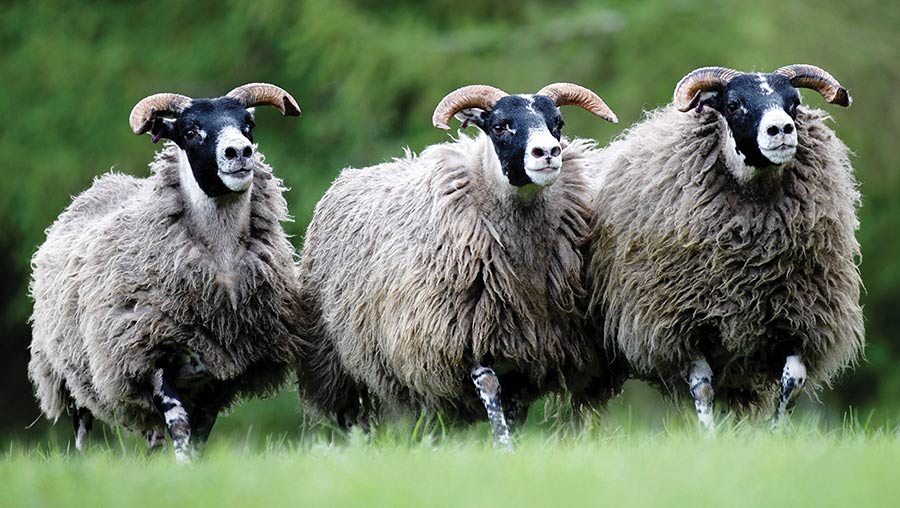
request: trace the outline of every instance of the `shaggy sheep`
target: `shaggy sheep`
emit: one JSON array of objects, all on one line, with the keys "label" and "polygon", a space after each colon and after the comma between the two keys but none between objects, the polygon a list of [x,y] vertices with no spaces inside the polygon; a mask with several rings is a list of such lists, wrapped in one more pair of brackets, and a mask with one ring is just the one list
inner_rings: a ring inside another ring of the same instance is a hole
[{"label": "shaggy sheep", "polygon": [[[585,380],[564,374],[593,371],[606,362],[600,358],[592,334],[585,333],[582,320],[586,294],[582,284],[583,250],[589,216],[586,171],[594,144],[581,140],[560,144],[563,121],[557,106],[575,104],[613,123],[616,117],[595,93],[572,84],[553,84],[534,95],[509,95],[496,88],[478,85],[461,88],[444,98],[434,112],[433,125],[445,129],[452,116],[479,127],[485,134],[429,147],[418,156],[410,155],[374,167],[344,170],[317,206],[304,243],[301,272],[307,328],[300,380],[301,392],[345,423],[358,415],[360,398],[369,391],[394,407],[422,405],[468,421],[487,412],[496,446],[511,447],[509,426],[524,418],[528,402],[547,390]],[[615,390],[595,380],[595,390]],[[500,406],[500,385],[506,398]]]},{"label": "shaggy sheep", "polygon": [[864,344],[862,313],[858,302],[861,282],[856,262],[860,252],[854,233],[858,226],[856,211],[860,198],[846,148],[826,124],[826,113],[801,106],[797,86],[815,89],[831,103],[849,107],[851,97],[827,72],[809,65],[790,65],[769,74],[746,74],[723,68],[703,68],[686,75],[676,87],[674,103],[650,114],[600,153],[594,163],[603,169],[603,181],[593,204],[592,251],[588,278],[592,285],[591,312],[603,325],[607,340],[614,341],[625,354],[635,375],[672,389],[687,384],[704,427],[712,428],[713,374],[719,398],[735,408],[762,409],[775,399],[779,376],[781,383],[773,423],[777,423],[804,385],[818,388],[856,360]]},{"label": "shaggy sheep", "polygon": [[92,187],[77,197],[47,231],[47,239],[32,258],[33,335],[29,373],[44,414],[55,421],[66,411],[75,416],[76,447],[81,450],[94,416],[144,432],[149,448],[164,443],[162,426],[168,426],[177,460],[188,460],[205,441],[219,412],[239,396],[267,394],[280,386],[294,363],[298,337],[294,323],[299,302],[293,249],[279,223],[289,220],[282,185],[253,145],[253,105],[273,105],[286,115],[301,114],[293,98],[282,89],[268,84],[251,84],[236,88],[223,98],[194,100],[178,94],[156,94],[138,102],[129,120],[136,135],[150,131],[155,142],[162,138],[170,140],[151,163],[152,177],[141,179],[111,172],[96,179]]}]

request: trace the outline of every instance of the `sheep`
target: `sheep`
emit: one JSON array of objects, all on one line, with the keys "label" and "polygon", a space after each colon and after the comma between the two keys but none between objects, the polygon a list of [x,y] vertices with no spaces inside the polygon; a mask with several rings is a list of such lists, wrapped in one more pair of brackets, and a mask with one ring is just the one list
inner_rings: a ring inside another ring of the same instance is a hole
[{"label": "sheep", "polygon": [[[561,141],[562,118],[558,106],[575,104],[610,122],[618,120],[597,94],[577,85],[557,83],[531,95],[511,95],[491,86],[471,85],[452,92],[439,103],[433,115],[433,125],[444,130],[454,114],[465,126],[476,125],[484,134],[428,147],[418,156],[410,154],[373,167],[344,170],[318,204],[304,240],[300,270],[306,321],[299,383],[301,394],[344,423],[365,422],[368,393],[394,408],[424,407],[467,422],[487,412],[495,447],[511,450],[510,427],[523,420],[528,403],[544,392],[568,384],[581,383],[604,364],[593,335],[585,333],[583,315],[586,294],[582,283],[583,251],[589,217],[585,173],[594,144],[585,140]],[[592,382],[596,392],[615,391],[616,386],[603,386],[601,376]],[[506,396],[501,404],[500,386]]]},{"label": "sheep", "polygon": [[771,410],[778,398],[771,421],[775,427],[803,389],[814,392],[856,361],[864,346],[863,318],[859,300],[861,281],[857,265],[860,249],[855,234],[860,197],[846,147],[826,124],[825,112],[800,105],[798,87],[816,89],[829,103],[850,106],[850,95],[830,74],[812,65],[789,65],[770,74],[744,73],[719,67],[696,69],[677,83],[673,103],[649,114],[598,154],[594,164],[602,169],[601,181],[593,202],[588,276],[591,294],[589,311],[607,338],[624,353],[634,375],[657,384],[673,394],[686,387],[693,398],[702,429],[713,429],[713,395],[741,414]]},{"label": "sheep", "polygon": [[273,105],[285,115],[299,116],[299,107],[288,93],[273,85],[253,82],[216,99],[194,99],[178,94],[156,94],[139,101],[132,111],[129,123],[135,134],[152,133],[152,142],[169,139],[150,165],[152,176],[143,179],[111,172],[97,178],[89,189],[77,196],[47,231],[47,238],[33,256],[30,292],[33,300],[31,356],[28,371],[43,413],[55,422],[66,411],[74,416],[77,450],[82,450],[95,417],[143,432],[150,450],[165,443],[163,425],[168,428],[177,461],[189,461],[201,451],[219,412],[239,397],[268,394],[280,386],[293,369],[299,337],[294,319],[299,303],[294,250],[280,224],[288,219],[283,187],[253,143],[254,105]]}]

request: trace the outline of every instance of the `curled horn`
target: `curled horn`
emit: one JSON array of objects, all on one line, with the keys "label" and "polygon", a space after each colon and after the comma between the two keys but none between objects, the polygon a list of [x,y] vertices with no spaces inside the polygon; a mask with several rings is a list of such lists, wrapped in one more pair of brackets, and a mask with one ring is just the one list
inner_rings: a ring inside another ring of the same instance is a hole
[{"label": "curled horn", "polygon": [[813,89],[821,94],[828,103],[849,107],[852,103],[852,99],[848,92],[834,77],[824,70],[816,66],[804,64],[795,64],[782,67],[773,72],[777,74],[783,75],[789,78],[792,86],[796,87]]},{"label": "curled horn", "polygon": [[570,83],[554,83],[544,87],[536,94],[546,96],[553,100],[557,106],[562,106],[571,105],[578,106],[612,123],[618,123],[618,119],[614,113],[596,93],[584,87]]},{"label": "curled horn", "polygon": [[694,70],[682,78],[676,86],[674,93],[673,102],[679,111],[685,112],[696,106],[703,92],[722,89],[735,77],[743,73],[732,69],[721,67],[705,67]]},{"label": "curled horn", "polygon": [[281,88],[275,85],[266,83],[250,83],[236,88],[230,91],[226,96],[237,100],[246,108],[253,107],[259,105],[270,105],[276,108],[285,116],[300,116],[301,112],[297,103],[291,95]]},{"label": "curled horn", "polygon": [[148,131],[151,127],[153,119],[159,116],[176,115],[180,114],[183,110],[190,106],[192,99],[183,95],[172,93],[159,93],[147,97],[143,99],[135,105],[130,114],[129,120],[130,126],[135,134],[140,135]]},{"label": "curled horn", "polygon": [[497,88],[485,85],[470,85],[458,89],[445,96],[439,103],[434,111],[432,120],[435,127],[445,130],[449,130],[448,122],[455,114],[464,109],[475,107],[486,110],[490,110],[498,100],[509,94]]}]

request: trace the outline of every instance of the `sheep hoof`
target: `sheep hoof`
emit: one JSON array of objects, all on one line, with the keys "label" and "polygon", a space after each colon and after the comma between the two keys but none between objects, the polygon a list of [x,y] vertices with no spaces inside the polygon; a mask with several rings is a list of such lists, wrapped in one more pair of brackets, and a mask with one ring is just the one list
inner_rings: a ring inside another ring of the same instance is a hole
[{"label": "sheep hoof", "polygon": [[164,448],[166,444],[165,437],[163,430],[157,428],[143,431],[141,432],[146,442],[147,448],[147,453],[150,454],[155,452]]},{"label": "sheep hoof", "polygon": [[493,442],[493,446],[495,450],[504,453],[515,453],[515,447],[509,434],[507,434],[505,439],[501,438],[494,438]]}]

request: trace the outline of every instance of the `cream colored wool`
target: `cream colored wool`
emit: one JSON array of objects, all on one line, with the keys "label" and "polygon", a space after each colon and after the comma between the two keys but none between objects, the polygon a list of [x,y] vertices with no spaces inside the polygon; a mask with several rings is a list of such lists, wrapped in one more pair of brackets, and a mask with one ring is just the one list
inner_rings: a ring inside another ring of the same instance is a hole
[{"label": "cream colored wool", "polygon": [[156,367],[195,354],[216,380],[213,410],[224,409],[238,396],[268,394],[280,386],[294,363],[298,340],[294,325],[298,302],[294,253],[280,223],[289,219],[281,183],[259,156],[251,189],[249,223],[241,230],[232,270],[228,271],[215,261],[223,253],[210,251],[187,218],[179,182],[177,146],[169,142],[151,164],[152,175],[144,180],[111,172],[96,179],[92,187],[77,197],[47,231],[47,240],[34,254],[31,292],[35,302],[29,374],[44,414],[56,420],[73,402],[105,420],[141,430],[162,425],[162,418],[152,406],[150,388],[151,375]]},{"label": "cream colored wool", "polygon": [[592,254],[589,271],[592,287],[591,312],[604,326],[606,338],[622,349],[637,375],[673,390],[687,390],[686,373],[692,359],[702,352],[712,365],[717,400],[758,409],[770,406],[786,355],[796,347],[808,369],[810,387],[829,383],[842,369],[855,363],[865,343],[860,298],[861,278],[856,264],[861,252],[854,236],[860,197],[846,147],[826,124],[825,112],[800,107],[796,122],[800,142],[794,159],[781,170],[764,170],[750,187],[739,187],[731,178],[720,155],[727,126],[723,118],[713,111],[683,113],[670,106],[651,113],[600,153],[595,163],[603,169],[603,183],[593,203]]},{"label": "cream colored wool", "polygon": [[430,147],[419,156],[412,155],[370,168],[344,170],[319,203],[305,239],[301,271],[307,310],[310,349],[301,372],[301,390],[329,412],[352,411],[359,394],[370,390],[388,404],[416,407],[420,404],[463,418],[482,418],[485,411],[468,375],[477,362],[493,367],[500,376],[504,399],[514,396],[527,402],[566,383],[580,390],[600,372],[602,381],[593,380],[592,391],[603,396],[618,390],[614,380],[606,385],[598,340],[584,329],[583,249],[589,215],[585,177],[594,143],[574,139],[562,152],[563,164],[558,182],[537,192],[532,203],[525,204],[499,174],[499,163],[490,140],[483,133],[472,139],[462,134],[458,140]]}]

